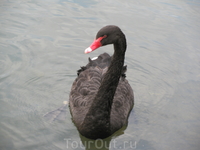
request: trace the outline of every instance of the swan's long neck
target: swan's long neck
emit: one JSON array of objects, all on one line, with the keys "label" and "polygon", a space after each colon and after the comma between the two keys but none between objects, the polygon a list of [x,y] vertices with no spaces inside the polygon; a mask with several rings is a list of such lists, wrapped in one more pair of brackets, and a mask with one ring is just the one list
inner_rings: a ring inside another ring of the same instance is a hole
[{"label": "swan's long neck", "polygon": [[115,50],[112,59],[111,63],[99,88],[99,90],[93,101],[93,102],[84,120],[83,125],[87,128],[93,128],[94,133],[91,134],[101,134],[101,133],[107,137],[106,133],[110,134],[111,129],[110,128],[110,116],[112,104],[116,89],[118,85],[124,63],[125,54],[126,46],[126,41],[125,36],[126,35],[122,34],[122,38],[119,39],[118,42],[114,43],[114,48]]},{"label": "swan's long neck", "polygon": [[[111,114],[110,113],[111,108],[116,89],[118,85],[122,70],[124,63],[125,52],[118,49],[122,46],[118,44],[115,44],[114,47],[116,49],[113,56],[111,63],[103,80],[100,87],[99,86],[99,90],[94,100],[94,105],[98,105],[98,109],[100,109],[100,111],[105,111],[103,112]],[[108,116],[110,116],[109,114]]]}]

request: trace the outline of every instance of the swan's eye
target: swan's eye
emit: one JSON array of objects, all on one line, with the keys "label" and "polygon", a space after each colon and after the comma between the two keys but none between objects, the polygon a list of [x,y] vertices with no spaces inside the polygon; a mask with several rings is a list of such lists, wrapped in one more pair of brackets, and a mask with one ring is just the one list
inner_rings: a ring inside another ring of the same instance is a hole
[{"label": "swan's eye", "polygon": [[106,38],[107,38],[107,35],[104,35],[99,38],[100,40],[101,41]]},{"label": "swan's eye", "polygon": [[103,39],[107,37],[107,35],[101,36],[103,37]]}]

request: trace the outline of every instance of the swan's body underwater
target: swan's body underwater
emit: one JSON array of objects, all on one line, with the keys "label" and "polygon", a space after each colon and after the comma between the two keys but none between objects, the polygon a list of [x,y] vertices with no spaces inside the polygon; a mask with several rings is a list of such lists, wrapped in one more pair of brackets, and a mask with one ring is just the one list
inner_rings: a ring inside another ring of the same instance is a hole
[{"label": "swan's body underwater", "polygon": [[109,25],[102,28],[96,35],[96,39],[89,48],[85,49],[85,53],[89,53],[101,46],[112,44],[114,45],[114,53],[112,57],[106,53],[99,55],[96,59],[92,60],[89,57],[89,63],[85,66],[78,70],[78,76],[73,83],[70,94],[69,102],[70,110],[72,117],[73,121],[81,135],[91,139],[105,138],[111,135],[115,132],[120,129],[128,123],[128,118],[134,104],[134,98],[133,91],[127,80],[125,78],[126,66],[124,66],[124,62],[126,47],[126,40],[125,36],[119,27],[113,25]]}]

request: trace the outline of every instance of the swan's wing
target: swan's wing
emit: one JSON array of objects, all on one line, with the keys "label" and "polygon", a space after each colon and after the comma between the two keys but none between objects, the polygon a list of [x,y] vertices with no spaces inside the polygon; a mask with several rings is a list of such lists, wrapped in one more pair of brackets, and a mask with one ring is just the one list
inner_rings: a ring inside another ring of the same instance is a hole
[{"label": "swan's wing", "polygon": [[78,107],[88,105],[89,101],[90,98],[94,97],[97,92],[100,85],[103,77],[107,70],[112,58],[109,54],[105,53],[100,55],[94,60],[91,60],[89,57],[89,61],[87,65],[82,67],[77,72],[77,77],[73,83],[71,90],[70,97],[70,106]]},{"label": "swan's wing", "polygon": [[100,85],[101,81],[101,76],[102,76],[100,71],[98,68],[94,67],[86,70],[80,73],[79,75],[73,83],[71,90],[70,97],[70,107],[72,103],[74,107],[78,107],[87,105],[89,99],[90,97],[95,95]]},{"label": "swan's wing", "polygon": [[[69,102],[71,113],[73,117],[73,121],[77,122],[76,123],[76,124],[82,122],[87,112],[90,107],[91,103],[98,91],[99,87],[110,64],[112,57],[106,53],[99,55],[97,59],[93,60],[92,61],[89,57],[89,63],[85,66],[78,70],[77,73],[78,76],[73,83],[71,90]],[[121,80],[125,80],[125,78],[126,66],[124,66],[122,71]],[[80,114],[81,111],[81,116]]]},{"label": "swan's wing", "polygon": [[[106,53],[100,55],[97,59],[93,60],[92,61],[89,57],[89,62],[88,64],[77,71],[77,77],[73,83],[70,94],[69,100],[70,110],[73,117],[73,121],[77,124],[82,122],[97,92],[101,83],[103,77],[107,70],[109,65],[110,65],[111,57]],[[80,114],[81,111],[81,116]]]},{"label": "swan's wing", "polygon": [[115,124],[111,127],[116,127],[116,129],[113,129],[114,131],[122,127],[127,124],[129,114],[133,107],[134,103],[134,96],[133,91],[127,80],[123,78],[121,78],[118,85],[114,98],[112,107],[111,116],[111,124]]}]

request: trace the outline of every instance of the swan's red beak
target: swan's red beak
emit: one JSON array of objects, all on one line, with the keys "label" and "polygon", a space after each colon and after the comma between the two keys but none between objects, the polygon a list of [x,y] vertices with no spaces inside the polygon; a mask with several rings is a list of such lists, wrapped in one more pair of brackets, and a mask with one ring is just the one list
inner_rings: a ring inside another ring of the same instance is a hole
[{"label": "swan's red beak", "polygon": [[88,53],[89,53],[102,46],[101,41],[102,39],[106,37],[107,36],[102,36],[104,37],[99,37],[98,39],[94,40],[94,42],[90,45],[91,46],[86,49],[85,50],[86,55]]}]

